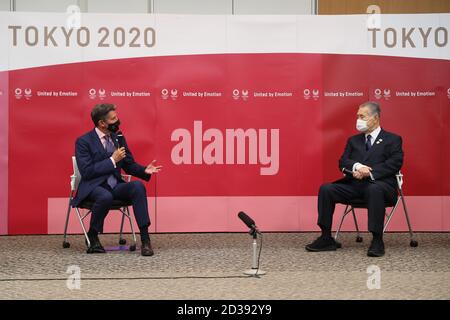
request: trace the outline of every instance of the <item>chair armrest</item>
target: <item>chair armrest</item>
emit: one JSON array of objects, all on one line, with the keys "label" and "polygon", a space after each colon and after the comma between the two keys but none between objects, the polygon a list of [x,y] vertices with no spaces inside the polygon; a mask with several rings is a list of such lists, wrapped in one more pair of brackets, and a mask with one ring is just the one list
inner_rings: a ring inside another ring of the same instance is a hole
[{"label": "chair armrest", "polygon": [[398,187],[401,191],[402,188],[403,182],[403,175],[400,171],[397,175],[396,173],[396,176]]},{"label": "chair armrest", "polygon": [[71,191],[75,191],[77,186],[76,187],[77,180],[76,182],[76,177],[75,175],[71,175],[70,177],[71,179],[71,183],[70,181],[71,187]]}]

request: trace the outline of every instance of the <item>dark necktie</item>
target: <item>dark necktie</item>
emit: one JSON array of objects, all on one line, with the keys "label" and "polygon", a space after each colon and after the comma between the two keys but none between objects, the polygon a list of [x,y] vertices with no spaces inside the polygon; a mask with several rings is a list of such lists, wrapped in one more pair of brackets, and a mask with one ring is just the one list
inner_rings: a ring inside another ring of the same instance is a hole
[{"label": "dark necktie", "polygon": [[371,148],[372,144],[371,143],[371,135],[368,135],[366,141],[365,145],[366,147],[366,151],[367,151]]},{"label": "dark necktie", "polygon": [[[106,143],[105,144],[105,148],[109,156],[111,156],[115,150],[115,147],[110,137],[109,136],[105,136]],[[117,184],[117,180],[115,176],[112,174],[108,177],[107,181],[108,185],[113,189]]]}]

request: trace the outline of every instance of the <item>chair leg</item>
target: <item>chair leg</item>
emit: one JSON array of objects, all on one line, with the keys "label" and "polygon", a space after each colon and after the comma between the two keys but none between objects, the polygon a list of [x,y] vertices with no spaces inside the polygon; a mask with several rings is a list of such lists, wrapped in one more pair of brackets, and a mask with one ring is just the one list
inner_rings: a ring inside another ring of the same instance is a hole
[{"label": "chair leg", "polygon": [[70,247],[70,243],[67,240],[67,233],[68,225],[71,209],[71,205],[72,195],[69,199],[68,208],[66,216],[64,231],[63,248],[68,248]]},{"label": "chair leg", "polygon": [[126,240],[122,238],[123,233],[123,229],[124,221],[126,213],[126,208],[122,208],[124,209],[120,210],[122,213],[121,225],[120,229],[119,242],[120,245],[124,245],[126,244]]},{"label": "chair leg", "polygon": [[414,236],[411,225],[408,212],[407,209],[406,204],[402,190],[400,188],[400,195],[402,202],[406,219],[407,221],[410,237],[410,246],[412,247],[416,247],[418,246],[418,242],[414,239]]},{"label": "chair leg", "polygon": [[136,246],[137,242],[136,236],[133,225],[130,213],[128,207],[126,207],[127,217],[129,221],[132,234],[133,238],[133,245],[130,246],[130,251],[134,251],[136,250]]},{"label": "chair leg", "polygon": [[349,208],[349,205],[345,205],[347,206],[345,207],[344,212],[342,216],[337,230],[335,234],[335,238],[334,236],[335,242],[337,239],[342,226],[344,220],[346,215],[352,210],[347,208]]},{"label": "chair leg", "polygon": [[360,237],[360,232],[356,216],[355,212],[353,207],[351,207],[351,210],[355,226],[357,233],[356,242],[362,242],[363,240],[361,236]]},{"label": "chair leg", "polygon": [[[85,228],[83,221],[84,218],[82,218],[80,213],[79,208],[75,208],[76,210],[77,215],[83,231],[86,241],[88,245],[89,248],[91,246],[90,241]],[[86,213],[85,218],[87,215]]]},{"label": "chair leg", "polygon": [[388,218],[385,224],[383,229],[383,233],[385,233],[385,231],[386,231],[391,220],[395,211],[398,206],[400,199],[400,195],[397,199],[397,200],[394,206],[391,210],[388,216]]}]

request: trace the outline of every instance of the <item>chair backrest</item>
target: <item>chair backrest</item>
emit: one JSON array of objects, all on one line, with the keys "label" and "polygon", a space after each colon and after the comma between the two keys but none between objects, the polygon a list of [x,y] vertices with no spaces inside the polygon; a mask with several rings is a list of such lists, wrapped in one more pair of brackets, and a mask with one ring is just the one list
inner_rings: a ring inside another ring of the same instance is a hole
[{"label": "chair backrest", "polygon": [[73,173],[71,176],[71,191],[76,191],[80,182],[81,178],[81,175],[78,168],[75,156],[72,156]]},{"label": "chair backrest", "polygon": [[[75,156],[72,156],[73,174],[70,176],[71,180],[71,190],[72,192],[76,191],[81,180],[81,173],[80,173],[77,165],[76,158]],[[131,180],[131,175],[122,174],[122,178],[127,182],[130,182]]]}]

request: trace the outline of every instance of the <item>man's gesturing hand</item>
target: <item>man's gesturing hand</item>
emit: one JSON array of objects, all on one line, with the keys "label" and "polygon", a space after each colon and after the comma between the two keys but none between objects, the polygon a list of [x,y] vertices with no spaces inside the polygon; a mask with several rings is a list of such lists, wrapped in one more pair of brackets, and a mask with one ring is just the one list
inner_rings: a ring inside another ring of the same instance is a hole
[{"label": "man's gesturing hand", "polygon": [[112,155],[112,157],[117,164],[121,160],[126,157],[126,155],[125,148],[123,147],[116,149]]},{"label": "man's gesturing hand", "polygon": [[145,173],[150,174],[157,173],[161,170],[162,166],[156,166],[154,165],[156,161],[157,160],[154,160],[146,167],[145,172]]}]

